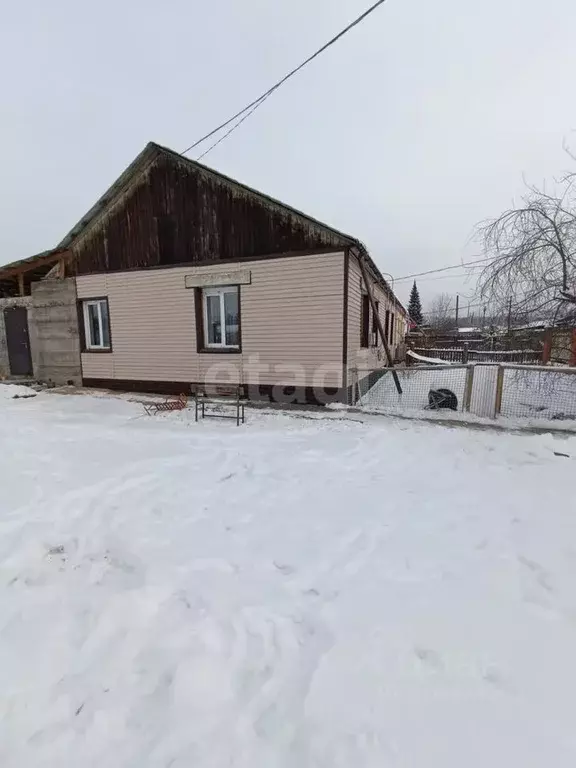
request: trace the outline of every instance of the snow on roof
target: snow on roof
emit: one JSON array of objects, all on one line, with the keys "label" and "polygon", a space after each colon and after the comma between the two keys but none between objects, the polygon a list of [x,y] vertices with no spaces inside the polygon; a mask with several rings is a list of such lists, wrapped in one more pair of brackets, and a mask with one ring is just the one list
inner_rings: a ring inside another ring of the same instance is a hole
[{"label": "snow on roof", "polygon": [[544,320],[535,320],[537,321],[532,321],[528,323],[517,326],[514,326],[513,330],[521,330],[532,329],[545,328],[552,324],[548,321]]}]

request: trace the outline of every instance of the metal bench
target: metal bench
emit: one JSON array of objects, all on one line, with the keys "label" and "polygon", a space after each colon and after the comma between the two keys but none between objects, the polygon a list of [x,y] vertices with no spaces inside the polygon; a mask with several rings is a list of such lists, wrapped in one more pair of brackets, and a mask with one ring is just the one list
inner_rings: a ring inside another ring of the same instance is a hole
[{"label": "metal bench", "polygon": [[[213,389],[213,393],[208,394],[205,387],[192,387],[195,403],[195,422],[201,419],[210,418],[231,419],[236,420],[237,426],[245,423],[245,400],[244,387],[241,385],[214,385]],[[222,407],[231,407],[234,409],[231,413],[221,412],[218,409]]]}]

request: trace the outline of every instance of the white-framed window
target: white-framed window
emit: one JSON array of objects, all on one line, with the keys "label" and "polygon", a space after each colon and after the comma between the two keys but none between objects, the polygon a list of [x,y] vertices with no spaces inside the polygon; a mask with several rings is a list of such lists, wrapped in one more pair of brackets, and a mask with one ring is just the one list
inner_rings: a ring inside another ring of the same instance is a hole
[{"label": "white-framed window", "polygon": [[240,324],[239,320],[240,310],[239,290],[237,286],[225,286],[216,288],[203,288],[202,293],[204,328],[204,343],[206,348],[223,349],[240,349]]},{"label": "white-framed window", "polygon": [[109,319],[108,300],[105,298],[86,300],[82,302],[83,309],[84,327],[85,346],[86,350],[110,350],[111,346],[110,341],[110,328]]}]

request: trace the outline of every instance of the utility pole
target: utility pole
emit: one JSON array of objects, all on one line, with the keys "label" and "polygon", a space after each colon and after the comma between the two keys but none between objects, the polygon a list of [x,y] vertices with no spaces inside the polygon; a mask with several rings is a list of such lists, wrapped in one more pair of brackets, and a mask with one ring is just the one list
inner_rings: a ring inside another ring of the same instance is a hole
[{"label": "utility pole", "polygon": [[457,293],[456,298],[456,307],[455,311],[456,327],[458,330],[459,312],[459,296]]},{"label": "utility pole", "polygon": [[484,305],[483,310],[482,328],[484,331],[485,327],[485,321],[487,308],[486,305]]}]

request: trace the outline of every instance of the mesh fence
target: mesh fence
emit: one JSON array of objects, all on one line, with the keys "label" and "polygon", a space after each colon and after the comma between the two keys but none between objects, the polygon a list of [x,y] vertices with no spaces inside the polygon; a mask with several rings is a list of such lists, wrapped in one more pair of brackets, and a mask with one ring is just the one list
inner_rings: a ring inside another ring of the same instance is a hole
[{"label": "mesh fence", "polygon": [[576,368],[568,368],[487,364],[419,366],[395,370],[403,393],[398,393],[391,369],[358,371],[356,401],[358,405],[369,408],[392,411],[467,411],[477,416],[494,418],[498,416],[521,419],[576,420]]},{"label": "mesh fence", "polygon": [[563,369],[551,367],[531,367],[521,368],[502,366],[502,395],[500,412],[501,416],[516,418],[540,418],[553,420],[576,419],[576,369]]},{"label": "mesh fence", "polygon": [[358,405],[383,410],[429,410],[462,411],[464,406],[467,372],[467,366],[448,366],[416,367],[396,370],[403,394],[398,393],[392,373],[389,369],[383,369],[371,371],[358,371]]}]

